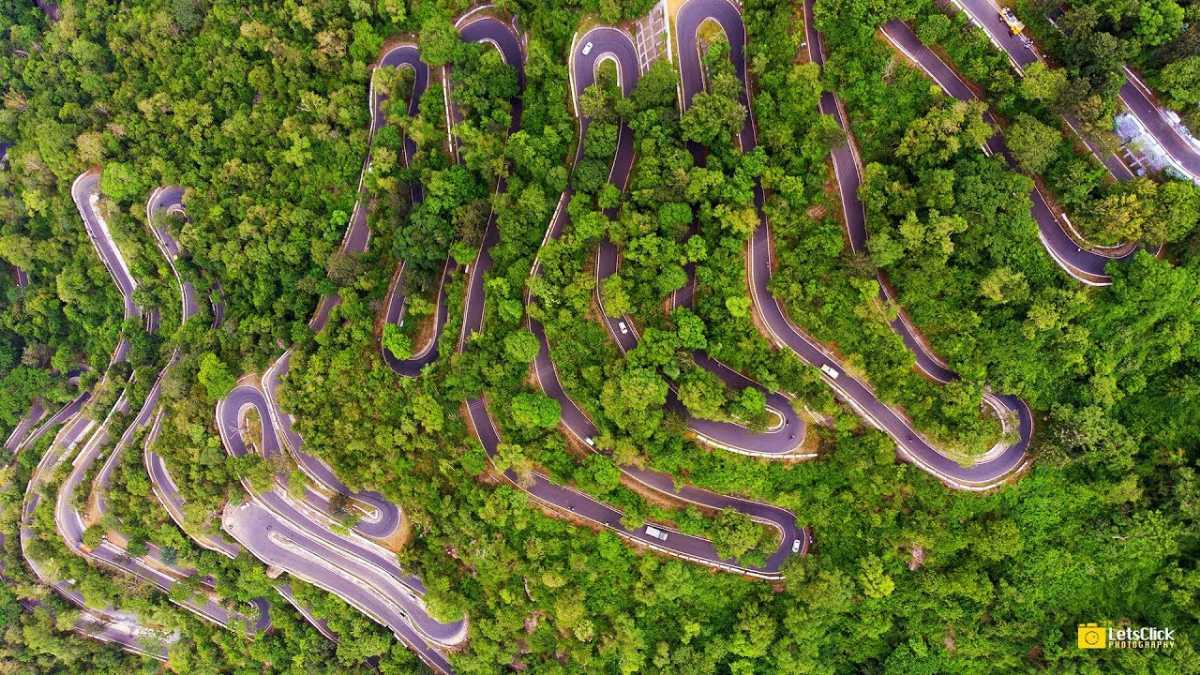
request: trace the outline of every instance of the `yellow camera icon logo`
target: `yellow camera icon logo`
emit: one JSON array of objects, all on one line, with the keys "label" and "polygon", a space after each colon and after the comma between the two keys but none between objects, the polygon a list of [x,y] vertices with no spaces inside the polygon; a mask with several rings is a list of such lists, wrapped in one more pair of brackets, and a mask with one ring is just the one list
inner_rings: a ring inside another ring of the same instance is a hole
[{"label": "yellow camera icon logo", "polygon": [[1107,647],[1107,628],[1093,623],[1087,624],[1079,624],[1077,637],[1079,649],[1103,649]]}]

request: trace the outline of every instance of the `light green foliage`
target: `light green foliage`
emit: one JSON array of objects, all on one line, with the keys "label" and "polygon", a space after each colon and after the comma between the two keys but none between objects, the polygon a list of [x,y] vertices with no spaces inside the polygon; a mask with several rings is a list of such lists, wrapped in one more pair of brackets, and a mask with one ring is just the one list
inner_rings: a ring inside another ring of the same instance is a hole
[{"label": "light green foliage", "polygon": [[1021,114],[1007,130],[1005,136],[1008,146],[1012,151],[1022,169],[1032,174],[1039,174],[1056,158],[1058,147],[1062,140],[1059,130],[1043,123],[1029,115]]},{"label": "light green foliage", "polygon": [[225,396],[236,385],[236,379],[226,366],[215,353],[204,353],[200,360],[200,365],[197,375],[198,382],[204,387],[209,399],[215,401]]}]

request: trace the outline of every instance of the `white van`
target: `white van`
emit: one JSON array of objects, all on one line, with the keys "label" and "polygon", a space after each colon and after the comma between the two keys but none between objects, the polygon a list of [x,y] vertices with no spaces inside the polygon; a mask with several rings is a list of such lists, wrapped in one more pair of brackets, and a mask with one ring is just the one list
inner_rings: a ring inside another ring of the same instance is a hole
[{"label": "white van", "polygon": [[646,528],[646,534],[657,539],[661,541],[666,541],[668,537],[667,533],[653,526],[647,525]]},{"label": "white van", "polygon": [[801,549],[802,543],[802,539],[794,539],[792,547],[792,553],[799,553]]},{"label": "white van", "polygon": [[836,380],[840,374],[837,370],[827,364],[823,364],[821,367],[822,372],[829,377]]}]

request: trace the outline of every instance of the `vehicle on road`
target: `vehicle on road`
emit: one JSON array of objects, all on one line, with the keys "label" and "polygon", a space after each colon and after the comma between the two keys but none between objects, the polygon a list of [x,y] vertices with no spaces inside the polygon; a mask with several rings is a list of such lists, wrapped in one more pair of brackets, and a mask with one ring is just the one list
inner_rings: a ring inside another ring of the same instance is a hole
[{"label": "vehicle on road", "polygon": [[646,534],[661,541],[665,541],[669,538],[667,533],[653,526],[647,525],[646,528]]},{"label": "vehicle on road", "polygon": [[827,364],[823,364],[821,367],[822,372],[829,377],[836,380],[840,375],[839,371]]},{"label": "vehicle on road", "polygon": [[619,321],[618,324],[621,334],[625,335],[629,333],[627,324],[623,321]]},{"label": "vehicle on road", "polygon": [[585,45],[582,51],[582,55],[586,56],[590,54],[594,46],[593,42],[588,41]]},{"label": "vehicle on road", "polygon": [[801,549],[802,543],[802,539],[794,539],[791,549],[793,553],[799,553]]},{"label": "vehicle on road", "polygon": [[1024,29],[1024,25],[1009,8],[1005,8],[1000,12],[1000,16],[1007,26],[1011,34],[1015,36],[1020,35]]}]

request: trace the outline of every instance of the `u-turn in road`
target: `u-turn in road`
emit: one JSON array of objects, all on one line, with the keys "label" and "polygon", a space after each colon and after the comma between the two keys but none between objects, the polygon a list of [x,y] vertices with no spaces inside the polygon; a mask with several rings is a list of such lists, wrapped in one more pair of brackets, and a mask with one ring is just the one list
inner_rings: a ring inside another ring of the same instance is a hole
[{"label": "u-turn in road", "polygon": [[[772,271],[769,224],[760,208],[765,197],[760,186],[756,186],[756,200],[760,209],[760,222],[751,239],[749,253],[751,292],[756,308],[773,340],[791,349],[809,364],[821,369],[828,385],[855,410],[896,442],[901,456],[953,487],[972,490],[982,490],[997,486],[1024,466],[1028,458],[1027,449],[1033,430],[1032,414],[1024,403],[1012,397],[995,397],[1016,414],[1015,429],[1016,440],[984,460],[965,468],[941,453],[915,430],[903,414],[880,401],[871,388],[846,371],[830,353],[792,324],[768,288]],[[745,59],[745,29],[738,9],[726,0],[689,0],[680,8],[677,18],[679,52],[686,107],[690,102],[690,96],[702,89],[703,75],[696,44],[699,26],[710,18],[723,29],[730,43],[730,55],[743,86],[742,103],[750,110]],[[747,152],[756,148],[756,132],[752,111],[739,135],[740,146]],[[825,373],[838,373],[836,378]]]}]

